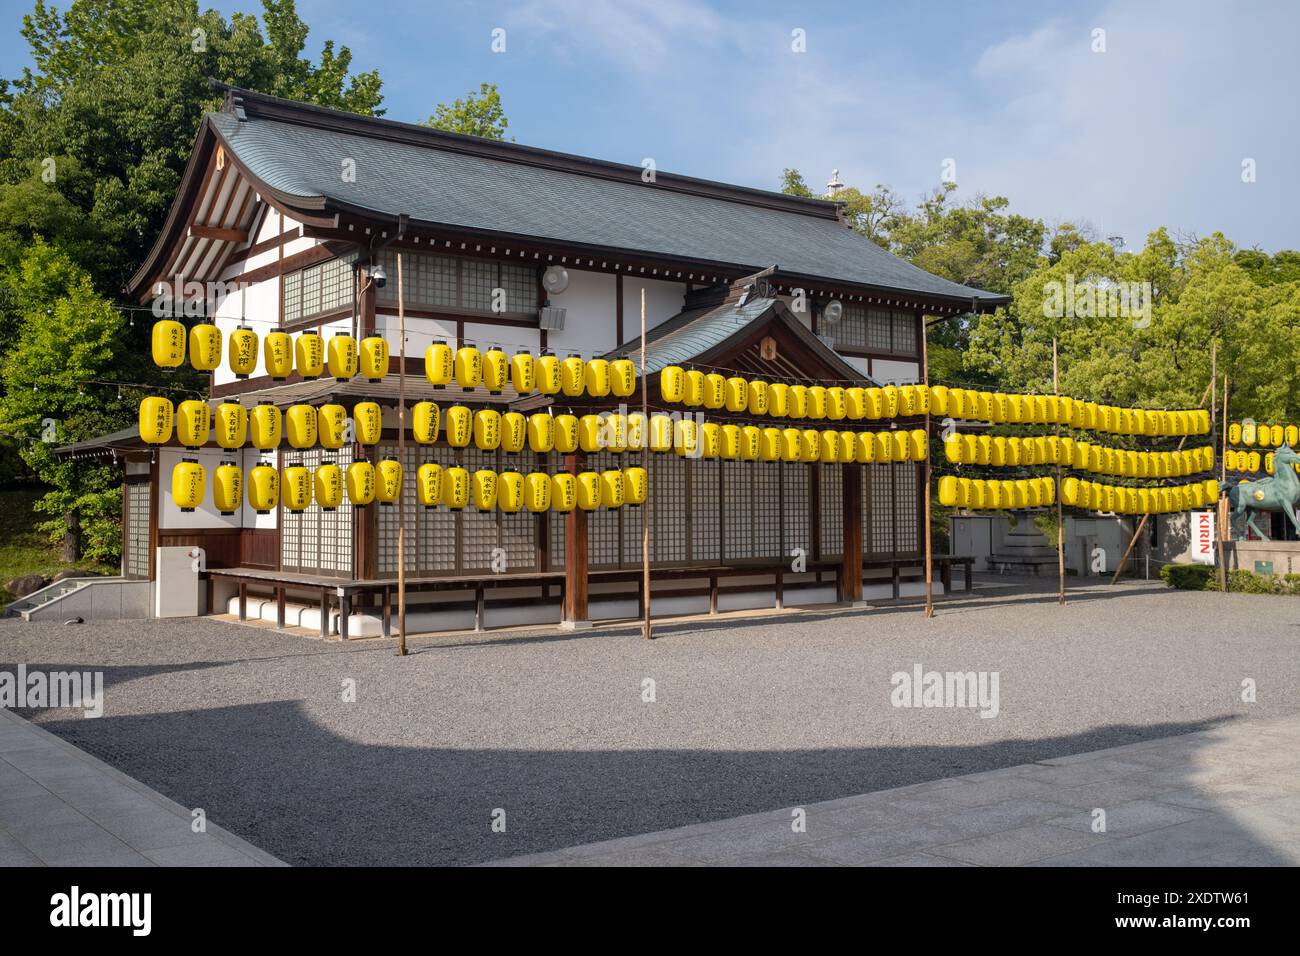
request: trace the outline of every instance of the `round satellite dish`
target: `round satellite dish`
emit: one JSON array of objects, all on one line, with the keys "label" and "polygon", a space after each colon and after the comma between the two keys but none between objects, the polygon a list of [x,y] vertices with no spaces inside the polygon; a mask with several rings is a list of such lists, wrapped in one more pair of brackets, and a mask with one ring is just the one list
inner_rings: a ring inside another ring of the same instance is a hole
[{"label": "round satellite dish", "polygon": [[841,319],[843,312],[843,307],[841,302],[837,300],[831,300],[825,305],[822,315],[823,319],[829,323],[836,323]]},{"label": "round satellite dish", "polygon": [[550,294],[557,294],[563,292],[569,284],[569,275],[566,269],[557,265],[553,265],[546,268],[542,278],[544,289]]}]

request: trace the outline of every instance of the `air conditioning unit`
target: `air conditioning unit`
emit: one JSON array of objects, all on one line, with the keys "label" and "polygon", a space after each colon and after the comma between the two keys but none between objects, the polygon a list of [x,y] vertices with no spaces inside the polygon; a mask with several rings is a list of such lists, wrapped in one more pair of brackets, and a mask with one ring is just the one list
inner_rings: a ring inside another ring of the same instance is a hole
[{"label": "air conditioning unit", "polygon": [[539,329],[546,331],[562,331],[565,326],[566,309],[561,307],[555,307],[547,305],[540,308],[538,313],[539,317]]}]

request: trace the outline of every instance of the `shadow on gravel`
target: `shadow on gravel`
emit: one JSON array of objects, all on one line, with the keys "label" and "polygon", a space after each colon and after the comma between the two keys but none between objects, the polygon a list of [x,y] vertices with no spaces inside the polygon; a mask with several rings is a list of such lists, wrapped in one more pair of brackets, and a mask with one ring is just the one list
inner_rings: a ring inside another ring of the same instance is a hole
[{"label": "shadow on gravel", "polygon": [[[306,716],[297,702],[282,701],[235,707],[85,720],[42,721],[42,726],[187,806],[205,808],[212,820],[289,863],[319,865],[468,864],[835,799],[900,786],[1212,728],[1223,721],[1172,722],[1142,726],[1117,724],[1074,735],[971,746],[905,746],[741,752],[688,750],[556,751],[453,749],[403,745],[401,725],[395,725],[393,743],[373,746],[337,736]],[[506,809],[507,833],[491,832],[493,809]]]}]

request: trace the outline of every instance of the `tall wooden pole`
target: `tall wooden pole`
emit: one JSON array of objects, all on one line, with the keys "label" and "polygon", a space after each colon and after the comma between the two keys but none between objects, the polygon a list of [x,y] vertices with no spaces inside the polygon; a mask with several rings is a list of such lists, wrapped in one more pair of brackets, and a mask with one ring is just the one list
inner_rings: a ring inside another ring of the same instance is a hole
[{"label": "tall wooden pole", "polygon": [[652,505],[653,496],[650,492],[649,455],[648,378],[647,372],[646,321],[646,303],[644,285],[641,290],[640,302],[641,380],[642,412],[643,417],[642,468],[646,471],[647,493],[642,512],[643,601],[643,639],[651,640],[651,600],[649,522],[649,512]]},{"label": "tall wooden pole", "polygon": [[[405,469],[405,360],[406,356],[402,267],[402,253],[396,252],[397,292],[399,317],[399,373],[398,377],[399,393],[398,416],[398,460]],[[398,495],[397,578],[398,584],[398,656],[406,656],[406,606],[404,544],[405,532],[405,496],[404,491]]]},{"label": "tall wooden pole", "polygon": [[[931,425],[930,403],[927,399],[925,422],[925,430],[927,445],[924,491],[925,499],[924,530],[925,552],[925,601],[924,616],[931,619],[934,615],[932,580],[932,500],[931,496],[932,468],[931,451],[929,446]],[[921,335],[921,357],[924,386],[929,393],[928,358],[928,331],[924,315],[920,316]]]},{"label": "tall wooden pole", "polygon": [[[1058,604],[1063,607],[1066,603],[1065,592],[1065,578],[1063,516],[1063,510],[1061,490],[1062,482],[1062,471],[1059,461],[1056,467],[1056,511],[1058,566]],[[1053,337],[1052,346],[1053,368],[1053,387],[1059,403],[1059,358],[1057,337]],[[1060,428],[1058,413],[1058,422],[1056,426],[1056,433],[1059,444]]]},{"label": "tall wooden pole", "polygon": [[1225,372],[1222,412],[1223,419],[1222,428],[1220,494],[1217,504],[1217,527],[1216,540],[1219,571],[1219,583],[1221,592],[1227,593],[1227,574],[1225,548],[1224,544],[1230,532],[1229,515],[1227,504],[1226,465],[1226,453],[1228,444],[1229,410],[1229,378]]}]

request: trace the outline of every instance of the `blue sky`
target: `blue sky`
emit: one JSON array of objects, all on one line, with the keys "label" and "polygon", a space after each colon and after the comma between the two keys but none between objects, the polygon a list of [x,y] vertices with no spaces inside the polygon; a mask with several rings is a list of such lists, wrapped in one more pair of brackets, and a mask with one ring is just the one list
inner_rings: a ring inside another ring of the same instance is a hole
[{"label": "blue sky", "polygon": [[[1007,195],[1014,209],[1049,221],[1087,221],[1099,236],[1121,235],[1132,250],[1162,223],[1184,237],[1222,231],[1241,247],[1300,248],[1295,228],[1300,206],[1290,175],[1300,142],[1294,99],[1300,72],[1292,47],[1300,29],[1300,3],[1223,4],[1188,0],[1125,2],[736,3],[683,0],[520,0],[516,2],[298,0],[299,11],[313,29],[310,53],[328,36],[352,46],[356,68],[381,70],[389,117],[413,122],[486,80],[499,85],[510,122],[509,133],[523,143],[636,164],[652,157],[661,170],[775,189],[783,166],[796,166],[818,188],[837,167],[844,182],[865,188],[888,183],[910,202],[939,183],[946,160],[953,160],[962,198],[981,193]],[[5,75],[17,74],[27,55],[16,28],[28,0],[5,0],[0,49]],[[257,0],[215,3],[224,12],[261,9]],[[492,53],[492,30],[505,29],[506,52]],[[795,29],[806,34],[806,53],[791,50]],[[1245,160],[1254,160],[1255,182],[1241,181]],[[1094,52],[1096,30],[1104,30],[1105,52]]]}]

